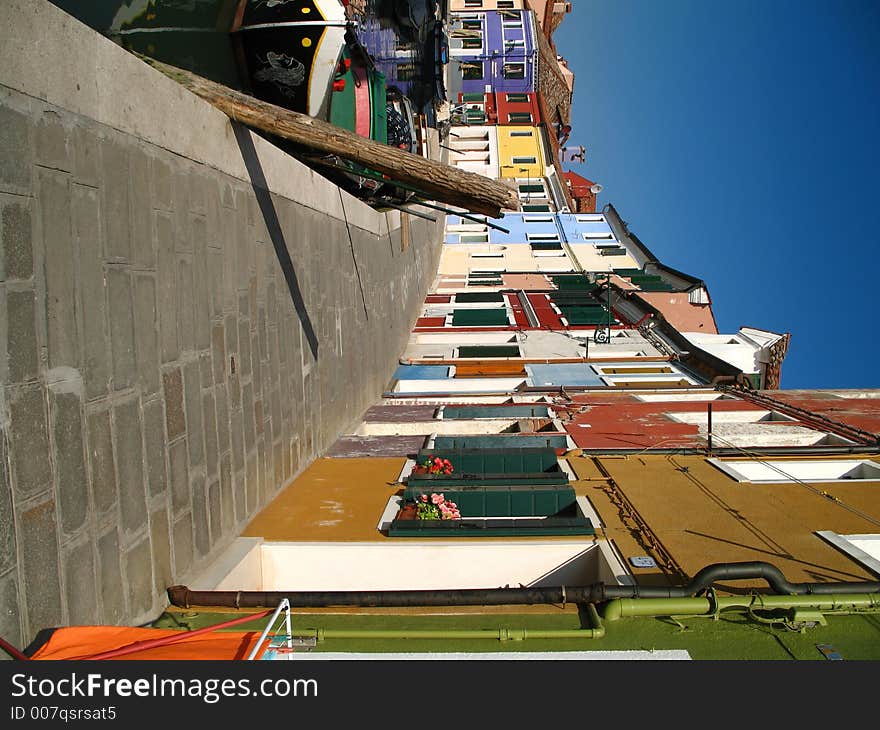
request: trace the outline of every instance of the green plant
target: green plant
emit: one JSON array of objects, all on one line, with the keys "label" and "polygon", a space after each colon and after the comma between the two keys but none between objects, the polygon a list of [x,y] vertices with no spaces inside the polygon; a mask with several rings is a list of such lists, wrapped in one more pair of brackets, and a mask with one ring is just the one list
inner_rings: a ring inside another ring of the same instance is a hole
[{"label": "green plant", "polygon": [[428,455],[427,459],[419,465],[424,467],[429,474],[443,474],[447,475],[452,474],[454,470],[452,464],[448,459],[442,459],[438,456]]},{"label": "green plant", "polygon": [[446,501],[442,493],[432,493],[430,497],[426,494],[421,494],[419,499],[416,504],[417,519],[424,520],[435,520],[460,519],[461,515],[456,504],[450,501]]}]

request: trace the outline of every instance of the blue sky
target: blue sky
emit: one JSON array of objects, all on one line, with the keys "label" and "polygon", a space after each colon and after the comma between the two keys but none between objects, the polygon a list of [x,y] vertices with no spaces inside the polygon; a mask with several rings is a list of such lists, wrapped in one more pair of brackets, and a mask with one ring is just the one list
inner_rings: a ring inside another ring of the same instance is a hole
[{"label": "blue sky", "polygon": [[876,292],[880,283],[875,245],[880,237],[880,2],[749,0],[727,3],[711,0],[574,0],[573,8],[553,37],[575,75],[571,144],[587,147],[586,162],[571,169],[605,186],[598,205],[613,203],[631,229],[662,262],[706,281],[720,331],[730,333],[745,325],[793,334],[782,372],[782,388],[880,388]]}]

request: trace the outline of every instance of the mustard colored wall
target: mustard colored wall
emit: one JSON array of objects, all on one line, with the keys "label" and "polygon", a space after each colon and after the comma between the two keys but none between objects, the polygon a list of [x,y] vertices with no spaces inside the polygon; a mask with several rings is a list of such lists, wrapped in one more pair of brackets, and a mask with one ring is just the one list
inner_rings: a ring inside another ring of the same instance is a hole
[{"label": "mustard colored wall", "polygon": [[[606,535],[616,541],[624,557],[652,554],[651,539],[658,541],[686,574],[692,577],[698,570],[712,563],[762,561],[776,565],[790,582],[812,582],[820,580],[869,580],[871,575],[866,569],[816,535],[816,531],[829,530],[842,534],[876,533],[876,525],[862,515],[878,516],[876,496],[880,481],[854,481],[804,484],[796,482],[769,484],[737,482],[699,455],[640,453],[623,456],[572,457],[571,464],[582,481],[577,492],[586,494],[606,524]],[[631,531],[634,523],[621,517],[620,501],[613,499],[610,487],[597,478],[597,461],[612,476],[618,492],[649,527],[654,536],[639,538]],[[766,582],[760,581],[733,581],[731,585],[767,589]]]},{"label": "mustard colored wall", "polygon": [[[529,127],[520,125],[514,126],[498,126],[497,127],[498,161],[500,169],[499,178],[514,178],[545,177],[545,161],[542,153],[540,131],[535,127]],[[534,157],[537,162],[524,164],[512,162],[514,157]],[[526,130],[533,130],[532,136],[512,136],[512,132],[521,132]]]}]

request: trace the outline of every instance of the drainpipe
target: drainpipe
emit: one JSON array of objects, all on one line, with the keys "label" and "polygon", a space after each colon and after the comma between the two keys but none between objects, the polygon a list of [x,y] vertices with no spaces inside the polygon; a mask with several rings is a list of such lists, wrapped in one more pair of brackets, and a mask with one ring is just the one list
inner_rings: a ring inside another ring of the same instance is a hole
[{"label": "drainpipe", "polygon": [[615,621],[625,617],[704,615],[728,609],[769,610],[810,609],[820,611],[841,611],[880,610],[880,593],[866,594],[835,594],[806,598],[793,596],[764,595],[699,597],[671,599],[652,598],[632,599],[613,599],[604,606],[603,617],[606,622]]},{"label": "drainpipe", "polygon": [[594,604],[590,603],[586,606],[590,627],[582,629],[556,629],[542,630],[519,628],[500,627],[495,629],[459,630],[417,630],[413,629],[385,630],[358,629],[352,630],[328,629],[296,629],[294,633],[298,637],[313,637],[319,642],[328,639],[435,639],[458,640],[472,639],[481,640],[496,639],[500,641],[523,641],[529,639],[602,639],[605,635],[605,627]]},{"label": "drainpipe", "polygon": [[304,592],[282,591],[192,591],[185,586],[172,586],[167,591],[170,604],[181,607],[199,606],[250,607],[274,607],[286,597],[294,607],[358,606],[367,607],[527,605],[602,602],[618,598],[683,598],[695,596],[710,588],[715,582],[725,580],[764,579],[778,595],[802,595],[867,594],[880,593],[880,581],[811,583],[789,583],[778,568],[766,562],[744,562],[715,564],[704,567],[685,585],[676,587],[594,584],[587,586],[576,586],[474,589],[365,591],[320,591]]}]

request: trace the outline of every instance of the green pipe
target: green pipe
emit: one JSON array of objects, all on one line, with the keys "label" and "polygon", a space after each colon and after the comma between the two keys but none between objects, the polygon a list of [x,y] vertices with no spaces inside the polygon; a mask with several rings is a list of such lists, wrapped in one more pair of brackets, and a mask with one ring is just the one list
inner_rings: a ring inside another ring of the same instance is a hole
[{"label": "green pipe", "polygon": [[616,621],[623,617],[644,616],[700,615],[728,609],[772,610],[777,609],[810,609],[824,611],[849,611],[869,609],[880,610],[880,593],[858,594],[768,595],[756,594],[744,596],[665,598],[631,598],[613,599],[605,604],[603,615],[605,621]]},{"label": "green pipe", "polygon": [[605,628],[594,604],[590,603],[586,608],[591,627],[583,629],[535,630],[520,628],[500,627],[496,629],[459,630],[377,629],[359,629],[349,630],[316,628],[318,629],[295,629],[294,634],[299,637],[313,637],[320,642],[329,639],[440,639],[457,640],[472,639],[481,640],[496,639],[500,641],[523,641],[529,639],[598,639],[605,636]]}]

